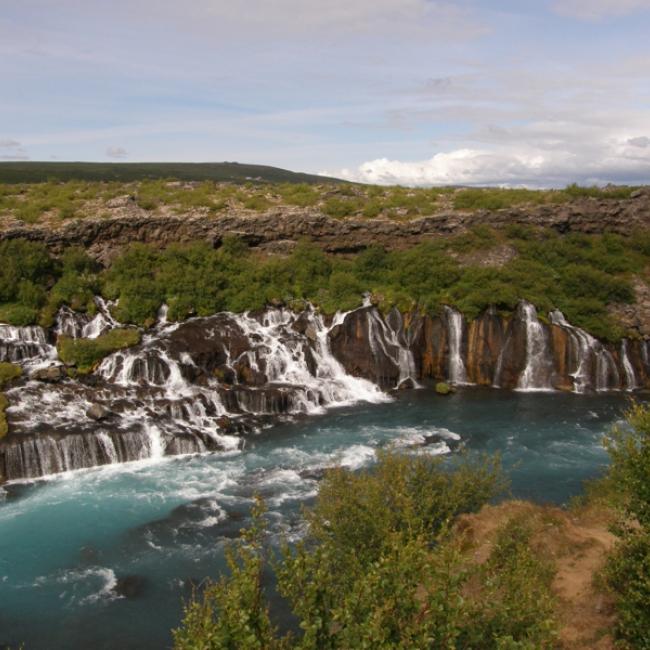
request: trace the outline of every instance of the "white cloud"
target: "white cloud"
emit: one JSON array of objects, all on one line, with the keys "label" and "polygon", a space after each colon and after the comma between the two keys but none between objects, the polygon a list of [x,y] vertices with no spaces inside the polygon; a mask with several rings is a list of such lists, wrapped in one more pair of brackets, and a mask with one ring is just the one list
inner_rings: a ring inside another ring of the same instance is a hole
[{"label": "white cloud", "polygon": [[553,10],[558,14],[585,20],[599,20],[608,16],[618,16],[627,15],[640,10],[646,10],[650,9],[650,0],[556,0],[552,6]]},{"label": "white cloud", "polygon": [[584,184],[627,183],[650,183],[650,150],[630,144],[630,137],[616,140],[603,141],[597,144],[585,141],[579,146],[574,141],[563,146],[547,147],[532,145],[523,140],[518,144],[512,143],[480,149],[465,148],[435,154],[431,159],[420,161],[403,161],[381,158],[363,163],[355,170],[344,169],[337,175],[349,180],[380,184],[397,184],[413,186],[460,185],[491,185],[541,187],[557,187],[572,182]]},{"label": "white cloud", "polygon": [[121,147],[111,146],[106,149],[106,156],[110,158],[117,159],[123,159],[128,156],[128,152],[125,148]]}]

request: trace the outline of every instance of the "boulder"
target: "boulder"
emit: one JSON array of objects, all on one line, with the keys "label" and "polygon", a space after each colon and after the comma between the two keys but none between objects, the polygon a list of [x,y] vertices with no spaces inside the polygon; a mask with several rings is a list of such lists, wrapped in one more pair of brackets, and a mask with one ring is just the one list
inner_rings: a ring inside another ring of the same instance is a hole
[{"label": "boulder", "polygon": [[100,404],[92,404],[86,412],[87,417],[91,419],[96,421],[100,421],[105,419],[110,416],[111,412]]},{"label": "boulder", "polygon": [[146,577],[138,575],[126,575],[128,576],[118,577],[115,585],[112,590],[115,594],[128,599],[134,599],[142,596],[148,584],[148,580]]},{"label": "boulder", "polygon": [[50,366],[50,367],[35,369],[30,375],[30,379],[34,380],[54,383],[60,381],[66,376],[64,369],[60,366]]}]

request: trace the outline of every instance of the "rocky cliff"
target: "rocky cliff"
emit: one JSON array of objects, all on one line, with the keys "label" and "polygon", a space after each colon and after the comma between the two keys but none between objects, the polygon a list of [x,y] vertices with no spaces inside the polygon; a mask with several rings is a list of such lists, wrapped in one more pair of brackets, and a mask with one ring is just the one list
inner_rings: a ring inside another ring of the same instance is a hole
[{"label": "rocky cliff", "polygon": [[550,228],[560,232],[602,233],[611,232],[625,235],[650,227],[650,190],[638,190],[632,198],[619,200],[584,198],[566,204],[533,206],[492,211],[445,211],[425,217],[407,220],[382,218],[368,219],[356,218],[334,219],[316,211],[288,207],[274,209],[262,214],[243,210],[230,210],[211,217],[201,210],[182,214],[155,214],[139,208],[135,202],[126,199],[112,203],[101,218],[86,218],[64,223],[27,226],[16,222],[6,225],[0,232],[0,239],[23,238],[43,242],[56,252],[69,245],[80,245],[101,262],[107,262],[122,248],[132,242],[144,242],[163,247],[171,243],[201,240],[217,245],[227,235],[237,235],[253,246],[258,246],[271,250],[284,251],[302,238],[312,239],[327,251],[341,253],[357,251],[375,243],[389,249],[409,247],[428,238],[460,233],[473,226],[486,225],[497,228],[515,224]]}]

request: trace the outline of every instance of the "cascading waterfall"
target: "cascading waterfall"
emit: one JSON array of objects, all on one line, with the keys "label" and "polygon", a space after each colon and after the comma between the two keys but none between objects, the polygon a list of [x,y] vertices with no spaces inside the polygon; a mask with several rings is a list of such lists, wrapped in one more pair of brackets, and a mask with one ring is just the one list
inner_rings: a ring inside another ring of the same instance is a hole
[{"label": "cascading waterfall", "polygon": [[97,313],[92,317],[87,314],[83,314],[76,312],[65,306],[61,307],[57,314],[56,320],[55,333],[59,335],[64,335],[73,338],[86,338],[93,339],[116,327],[119,327],[119,323],[114,319],[110,313],[110,306],[101,297],[96,297],[95,302],[97,309]]},{"label": "cascading waterfall", "polygon": [[[332,351],[342,326],[354,324],[356,354],[364,355],[364,344],[383,374],[378,381],[391,387],[416,386],[417,366],[411,349],[422,334],[422,320],[415,318],[408,329],[400,312],[394,309],[385,320],[367,300],[360,309],[335,315],[330,325],[311,307],[299,314],[285,309],[271,309],[259,314],[222,314],[170,324],[166,307],[160,309],[156,326],[144,334],[141,345],[109,355],[89,378],[74,379],[55,374],[32,374],[32,368],[59,363],[48,332],[42,328],[0,325],[0,359],[18,363],[28,370],[19,386],[7,389],[10,435],[0,442],[0,479],[30,478],[87,467],[218,450],[237,450],[242,440],[233,433],[265,425],[264,416],[321,413],[327,408],[363,401],[379,403],[391,399],[372,381],[350,375]],[[620,364],[603,344],[568,322],[560,312],[551,313],[551,321],[568,333],[570,372],[575,392],[620,388],[619,367],[625,372],[625,386],[631,391],[639,385],[627,340],[621,343]],[[550,337],[531,304],[522,303],[497,360],[495,384],[505,370],[510,383],[514,368],[519,368],[511,353],[525,333],[526,359],[516,387],[520,390],[550,390],[554,379]],[[54,333],[91,339],[118,325],[104,300],[97,299],[98,313],[92,318],[61,308]],[[446,307],[449,381],[460,385],[467,382],[467,361],[464,357],[465,324],[459,311]],[[648,347],[645,341],[633,362],[648,365]]]},{"label": "cascading waterfall", "polygon": [[[414,387],[419,387],[416,377],[416,368],[413,354],[404,341],[400,340],[400,331],[389,326],[374,307],[367,310],[368,334],[368,339],[371,350],[376,359],[382,355],[391,361],[399,371],[396,389],[408,382]],[[369,303],[365,302],[364,308],[370,307]]]},{"label": "cascading waterfall", "polygon": [[526,391],[542,391],[553,390],[551,382],[552,361],[546,332],[538,320],[535,307],[527,302],[522,302],[519,308],[522,314],[526,330],[526,365],[518,381],[517,390]]},{"label": "cascading waterfall", "polygon": [[621,347],[620,354],[621,362],[625,375],[625,386],[626,390],[631,391],[635,390],[638,386],[636,375],[634,368],[630,361],[628,353],[628,342],[626,338],[621,341]]},{"label": "cascading waterfall", "polygon": [[462,357],[463,325],[463,317],[461,313],[450,307],[446,306],[445,311],[447,323],[449,356],[448,361],[448,376],[451,383],[457,385],[467,385],[467,374],[465,364]]},{"label": "cascading waterfall", "polygon": [[[582,393],[592,386],[592,366],[595,360],[597,369],[599,363],[607,367],[607,359],[601,360],[605,352],[600,342],[580,328],[570,325],[566,320],[562,312],[555,310],[549,314],[552,323],[562,328],[568,332],[569,336],[577,362],[576,369],[569,374],[573,380],[575,392]],[[597,389],[600,382],[597,374]],[[607,375],[604,380],[607,381]]]},{"label": "cascading waterfall", "polygon": [[[288,310],[274,309],[266,312],[260,321],[247,314],[230,316],[248,338],[254,358],[253,366],[257,368],[263,367],[267,381],[271,385],[288,386],[292,388],[290,413],[320,413],[327,407],[347,405],[358,401],[379,402],[386,401],[387,396],[369,381],[349,375],[331,353],[328,335],[335,325],[345,319],[347,314],[340,314],[336,316],[330,329],[325,326],[322,317],[311,308],[304,314],[315,340],[311,346],[307,337],[297,335],[291,328],[297,319],[296,314]],[[308,354],[311,358],[315,373],[310,370]]]},{"label": "cascading waterfall", "polygon": [[57,355],[55,347],[48,342],[46,331],[41,327],[36,326],[18,327],[0,324],[0,361],[30,365],[40,365],[47,364],[56,359]]}]

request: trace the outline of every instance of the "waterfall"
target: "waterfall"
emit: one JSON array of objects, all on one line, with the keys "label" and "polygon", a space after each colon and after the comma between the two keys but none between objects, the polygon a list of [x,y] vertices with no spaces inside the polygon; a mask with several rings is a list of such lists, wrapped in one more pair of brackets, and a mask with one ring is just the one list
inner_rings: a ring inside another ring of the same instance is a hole
[{"label": "waterfall", "polygon": [[535,307],[527,302],[522,302],[520,306],[526,330],[526,365],[518,381],[517,390],[524,391],[540,391],[553,390],[551,382],[551,375],[552,365],[550,349],[546,333],[543,327],[538,321]]},{"label": "waterfall", "polygon": [[626,390],[631,391],[635,390],[638,386],[635,371],[628,355],[628,342],[626,338],[621,341],[621,347],[620,354],[621,362],[625,375],[625,386]]},{"label": "waterfall", "polygon": [[592,379],[593,373],[592,371],[594,359],[598,365],[597,359],[603,354],[602,345],[593,337],[583,330],[568,323],[565,318],[562,312],[558,310],[554,310],[549,315],[552,323],[562,328],[568,333],[573,353],[576,359],[576,367],[569,375],[573,381],[575,393],[583,393],[593,385]]},{"label": "waterfall", "polygon": [[445,311],[447,323],[449,356],[448,363],[448,374],[449,380],[452,384],[461,385],[465,385],[468,383],[466,369],[462,356],[462,352],[463,330],[464,326],[462,314],[449,306],[445,306]]},{"label": "waterfall", "polygon": [[265,312],[260,321],[247,314],[230,316],[248,339],[254,358],[254,367],[263,368],[268,384],[291,387],[291,412],[320,413],[327,407],[347,405],[358,401],[379,402],[386,401],[388,397],[369,381],[349,375],[331,353],[329,339],[330,330],[345,318],[345,314],[336,316],[330,329],[325,326],[322,317],[311,308],[303,314],[314,339],[312,346],[306,335],[298,336],[291,327],[297,319],[296,313],[282,309],[272,309]]},{"label": "waterfall", "polygon": [[48,363],[56,359],[57,355],[55,347],[48,343],[46,331],[41,327],[36,326],[18,327],[0,324],[0,361],[30,365]]},{"label": "waterfall", "polygon": [[410,382],[415,388],[419,387],[416,377],[416,369],[413,354],[404,341],[400,340],[400,332],[404,327],[399,314],[400,320],[397,328],[390,327],[388,323],[382,318],[375,308],[371,307],[367,310],[368,334],[369,345],[374,356],[378,359],[383,356],[393,363],[399,372],[396,388],[401,386],[406,382]]}]

